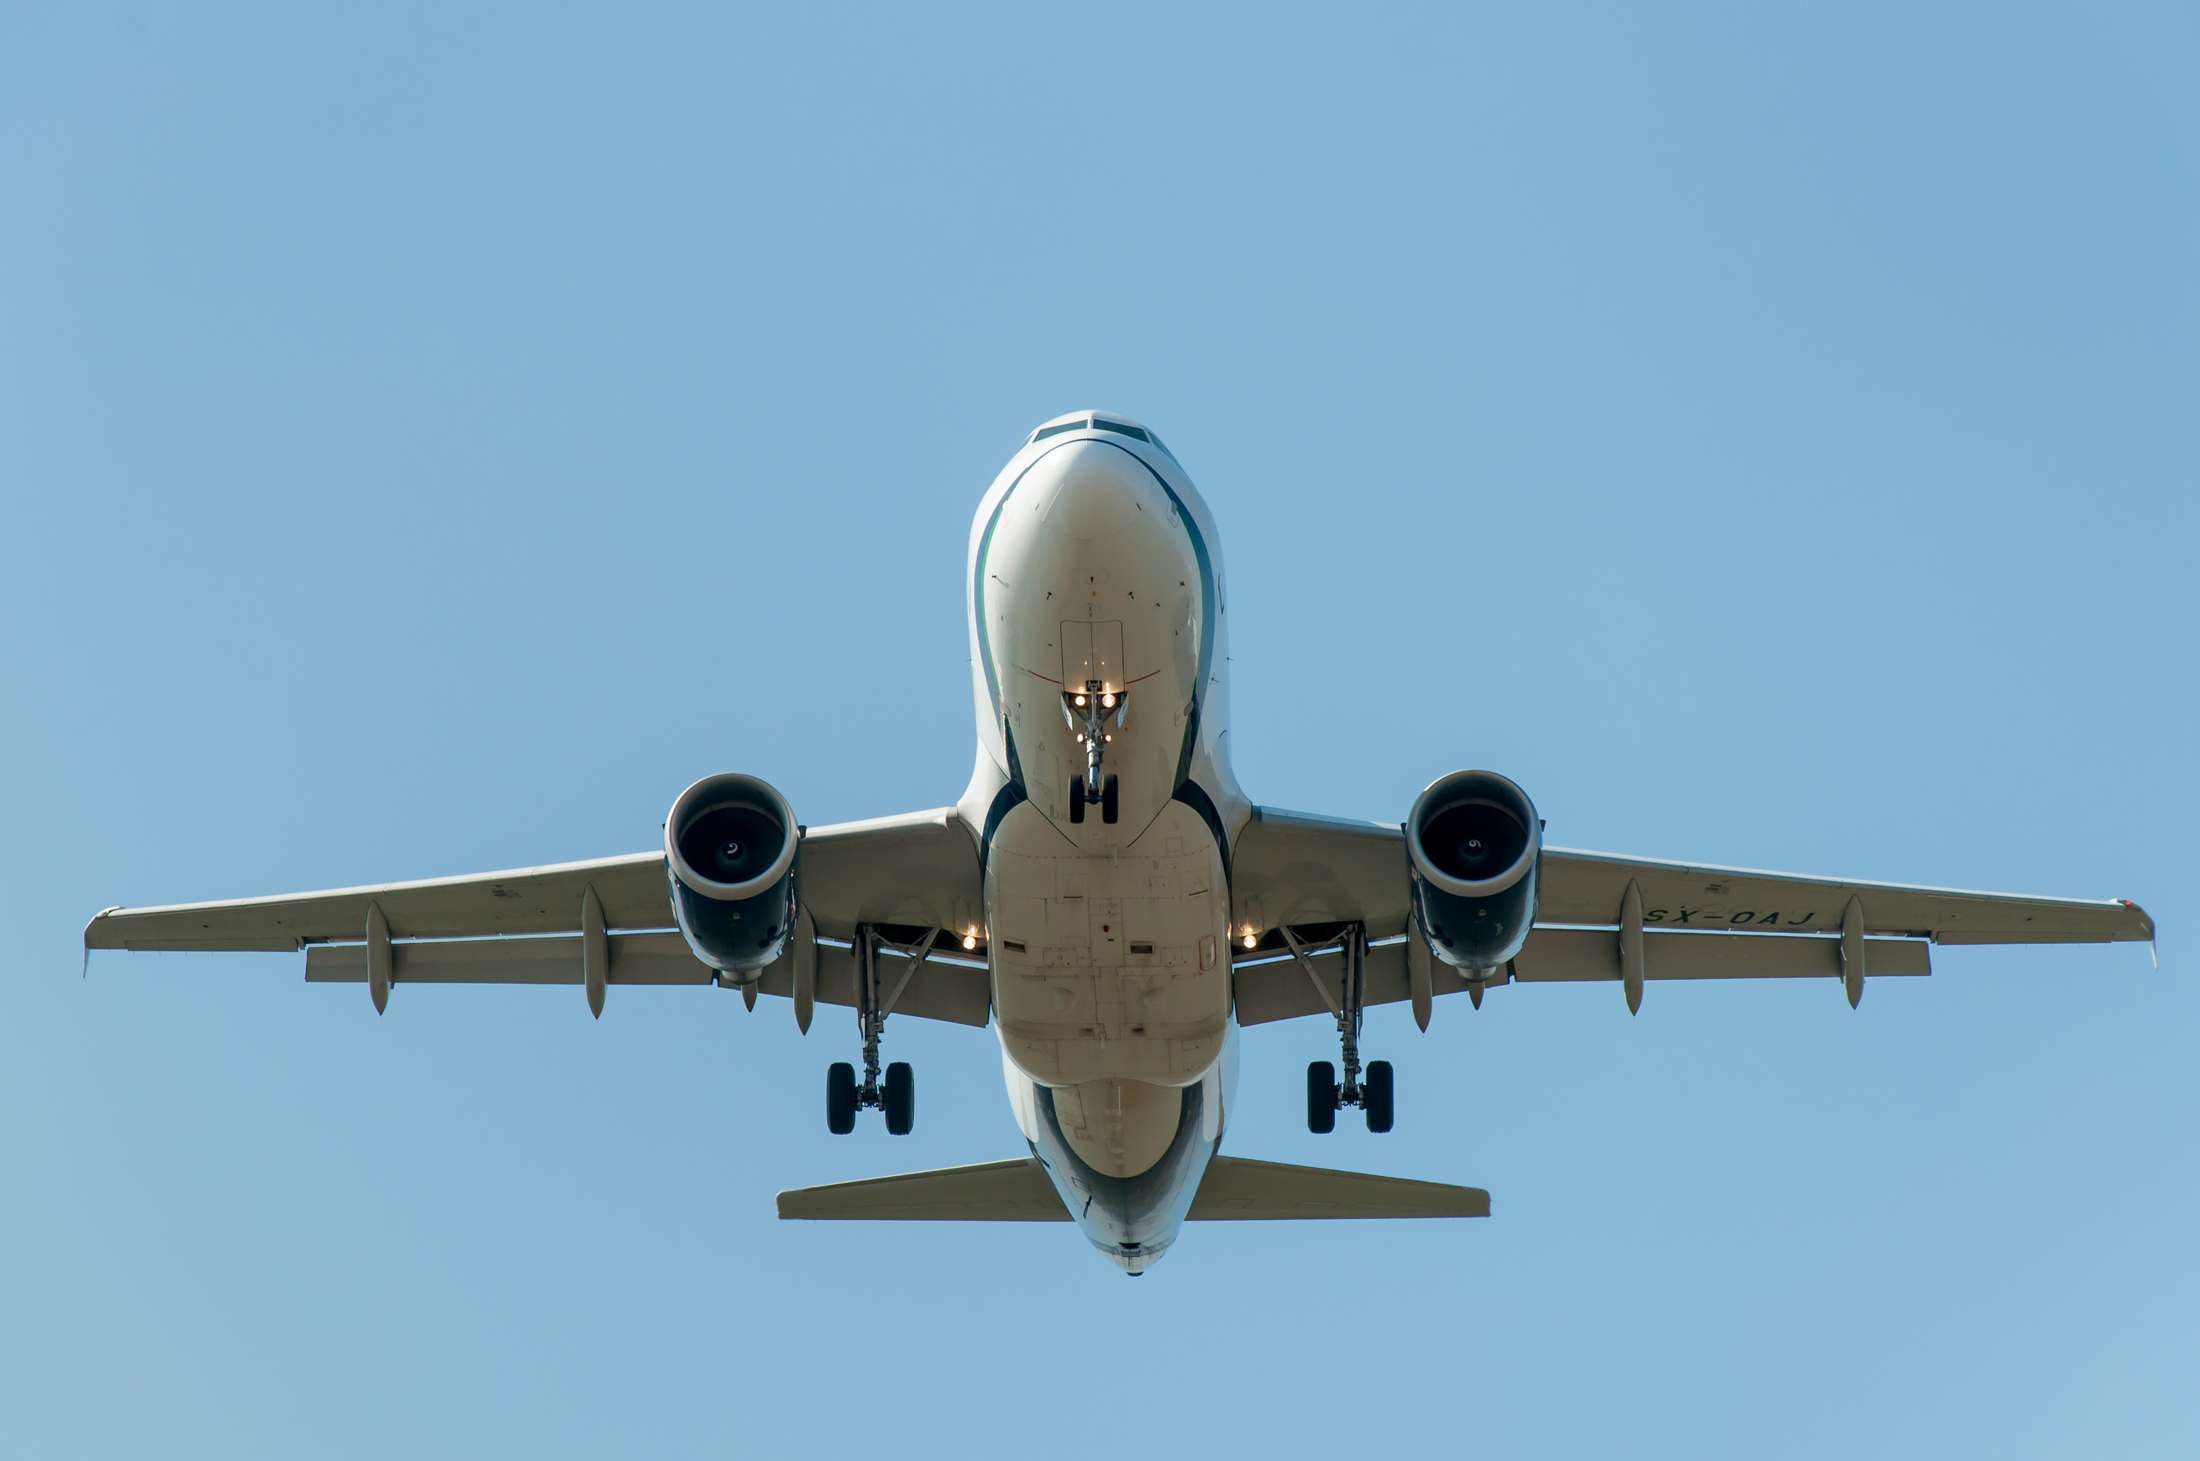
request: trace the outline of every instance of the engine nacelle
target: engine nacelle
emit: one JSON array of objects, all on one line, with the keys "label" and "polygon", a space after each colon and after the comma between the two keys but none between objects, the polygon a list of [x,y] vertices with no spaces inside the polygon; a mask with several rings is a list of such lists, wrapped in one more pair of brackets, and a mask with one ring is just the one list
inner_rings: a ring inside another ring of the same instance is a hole
[{"label": "engine nacelle", "polygon": [[1536,918],[1542,823],[1530,799],[1516,783],[1498,773],[1471,770],[1453,773],[1429,785],[1416,801],[1404,826],[1412,874],[1413,912],[1432,952],[1447,964],[1474,973],[1499,969],[1520,952]]},{"label": "engine nacelle", "polygon": [[684,939],[701,962],[744,983],[781,956],[794,926],[797,907],[795,868],[800,832],[789,802],[762,779],[731,773],[699,779],[677,798],[666,819],[666,859],[675,919]]}]

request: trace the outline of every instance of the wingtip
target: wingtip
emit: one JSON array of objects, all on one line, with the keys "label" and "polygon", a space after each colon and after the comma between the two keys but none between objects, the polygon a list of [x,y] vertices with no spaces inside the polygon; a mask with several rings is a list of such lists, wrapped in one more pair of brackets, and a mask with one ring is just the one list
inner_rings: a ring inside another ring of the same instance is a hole
[{"label": "wingtip", "polygon": [[2146,938],[2153,967],[2159,968],[2157,927],[2151,915],[2133,900],[2120,898],[2115,901],[2137,918]]},{"label": "wingtip", "polygon": [[79,978],[88,978],[90,954],[95,947],[107,947],[94,941],[94,930],[110,915],[120,911],[120,904],[101,909],[84,926],[82,937],[83,949],[82,969]]}]

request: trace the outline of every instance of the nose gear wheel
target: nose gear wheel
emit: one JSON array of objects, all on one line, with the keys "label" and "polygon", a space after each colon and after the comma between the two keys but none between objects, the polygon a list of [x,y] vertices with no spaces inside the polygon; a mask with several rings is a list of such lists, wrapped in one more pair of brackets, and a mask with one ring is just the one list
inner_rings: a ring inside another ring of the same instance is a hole
[{"label": "nose gear wheel", "polygon": [[1086,777],[1082,775],[1071,776],[1069,797],[1069,813],[1071,824],[1081,824],[1085,821],[1086,809],[1096,801],[1101,807],[1103,823],[1115,824],[1119,817],[1118,776],[1109,772],[1105,777],[1098,796],[1090,794]]},{"label": "nose gear wheel", "polygon": [[1111,729],[1122,729],[1127,719],[1129,690],[1110,690],[1099,680],[1086,680],[1082,688],[1064,691],[1063,714],[1087,756],[1087,771],[1070,779],[1068,807],[1071,824],[1083,824],[1088,807],[1100,805],[1103,823],[1114,825],[1119,817],[1118,779],[1114,773],[1103,774],[1102,763],[1112,738]]}]

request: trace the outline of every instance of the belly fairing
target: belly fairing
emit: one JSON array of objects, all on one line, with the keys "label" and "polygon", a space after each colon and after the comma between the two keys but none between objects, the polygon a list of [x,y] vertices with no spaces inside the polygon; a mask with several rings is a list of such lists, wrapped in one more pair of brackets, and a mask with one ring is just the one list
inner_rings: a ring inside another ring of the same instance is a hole
[{"label": "belly fairing", "polygon": [[1138,838],[1117,854],[1094,856],[1070,842],[1029,805],[1013,808],[994,831],[985,873],[995,1012],[1004,1051],[1017,1067],[1041,1085],[1069,1086],[1116,1077],[1178,1087],[1201,1079],[1220,1056],[1229,1018],[1228,891],[1221,853],[1204,818],[1189,805],[1173,801],[1164,805]]}]

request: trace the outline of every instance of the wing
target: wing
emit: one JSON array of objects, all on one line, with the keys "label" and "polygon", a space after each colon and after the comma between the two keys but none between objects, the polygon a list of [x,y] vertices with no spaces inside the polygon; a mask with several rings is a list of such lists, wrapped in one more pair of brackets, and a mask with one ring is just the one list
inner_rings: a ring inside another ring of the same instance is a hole
[{"label": "wing", "polygon": [[[1542,866],[1537,924],[1520,955],[1495,983],[1622,980],[1619,928],[1631,885],[1642,904],[1645,979],[1760,977],[1841,977],[1846,969],[1839,938],[1853,902],[1871,976],[1929,973],[1929,945],[2153,941],[2152,918],[2129,900],[2044,898],[1820,877],[1547,848]],[[1263,928],[1363,922],[1373,942],[1365,968],[1366,1004],[1409,999],[1418,952],[1407,935],[1410,876],[1401,827],[1261,809],[1241,833],[1231,872],[1241,918]],[[1339,959],[1332,950],[1300,960],[1264,948],[1236,965],[1238,1018],[1244,1025],[1330,1010],[1339,994]],[[1433,995],[1470,988],[1454,969],[1429,960]]]},{"label": "wing", "polygon": [[[85,950],[306,951],[309,981],[367,982],[371,963],[370,923],[379,918],[389,941],[392,983],[583,983],[584,907],[593,897],[606,935],[608,984],[712,984],[714,972],[693,958],[675,929],[663,854],[651,852],[567,864],[289,895],[101,912],[85,927]],[[962,910],[983,906],[973,841],[952,808],[802,830],[799,880],[803,906],[818,935],[816,997],[821,1003],[854,1004],[854,958],[847,945],[860,923],[907,930],[953,927]],[[982,966],[955,955],[934,955],[907,981],[894,1012],[982,1025],[989,1019],[989,995]],[[766,970],[758,986],[765,993],[791,995],[794,981],[789,959]]]}]

